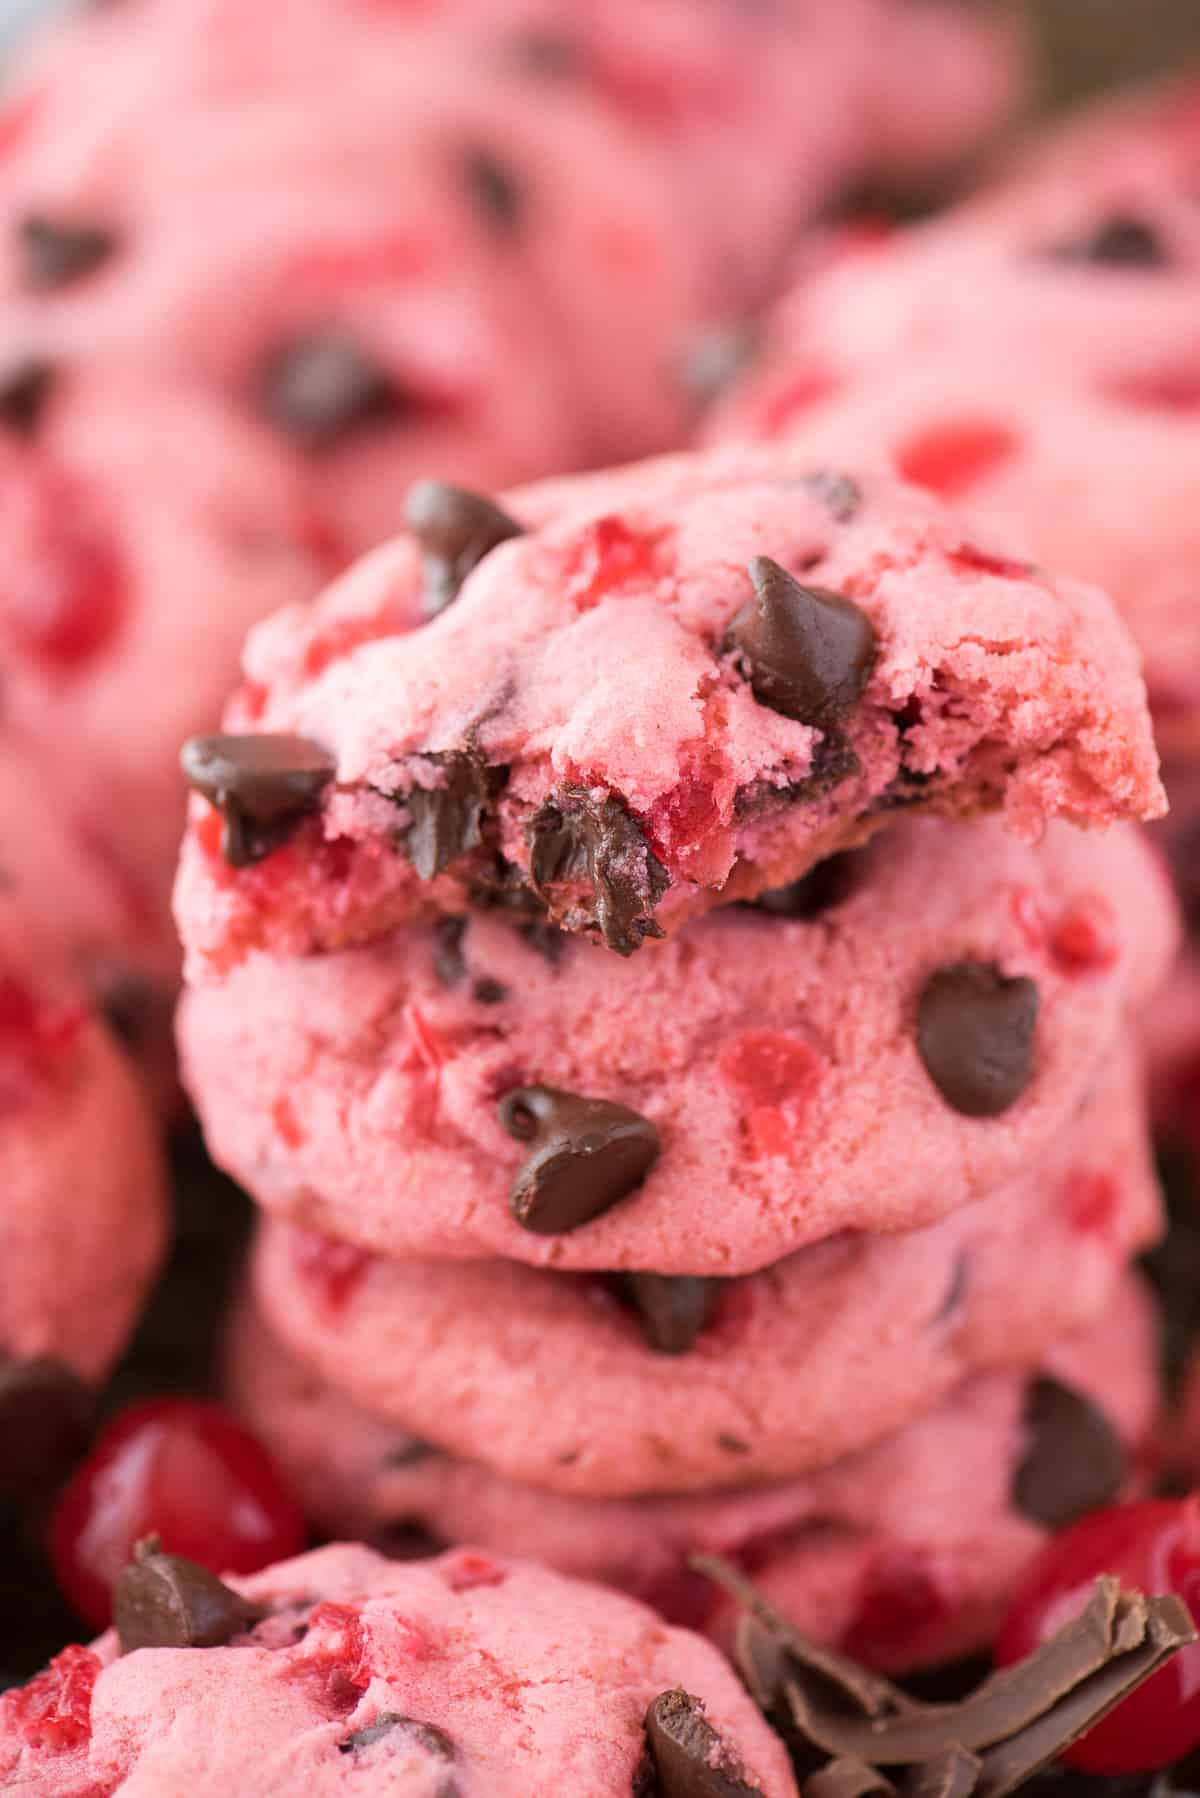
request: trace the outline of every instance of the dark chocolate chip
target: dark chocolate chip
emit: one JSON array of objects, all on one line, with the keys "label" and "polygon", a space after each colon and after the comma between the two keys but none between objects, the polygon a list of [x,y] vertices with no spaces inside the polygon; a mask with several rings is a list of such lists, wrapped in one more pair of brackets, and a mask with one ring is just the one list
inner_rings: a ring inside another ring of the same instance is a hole
[{"label": "dark chocolate chip", "polygon": [[663,934],[651,915],[669,885],[668,873],[651,849],[643,829],[621,800],[611,795],[598,801],[583,789],[564,789],[543,803],[527,825],[531,878],[536,891],[550,903],[552,887],[578,885],[590,889],[594,920],[607,946],[626,956],[639,948],[645,939]]},{"label": "dark chocolate chip", "polygon": [[404,517],[407,527],[417,539],[423,552],[425,609],[432,616],[452,603],[468,575],[498,544],[524,534],[523,527],[489,499],[448,483],[428,480],[413,484],[406,497]]},{"label": "dark chocolate chip", "polygon": [[863,869],[860,852],[844,851],[818,862],[806,875],[784,887],[766,890],[753,903],[755,908],[780,918],[812,920],[835,909],[847,901],[857,888]]},{"label": "dark chocolate chip", "polygon": [[762,1798],[761,1789],[747,1782],[740,1759],[706,1719],[704,1702],[679,1688],[661,1693],[649,1706],[645,1720],[648,1752],[656,1773],[660,1798]]},{"label": "dark chocolate chip", "polygon": [[433,928],[434,944],[434,971],[439,982],[448,988],[456,986],[464,977],[466,972],[466,963],[463,951],[463,940],[468,927],[468,920],[460,917],[444,917],[437,920]]},{"label": "dark chocolate chip", "polygon": [[994,1117],[1006,1111],[1019,1099],[1032,1078],[1034,1066],[1034,1036],[1039,1007],[1038,987],[1028,978],[1008,978],[994,965],[966,961],[938,969],[928,978],[920,996],[917,1029],[918,1050],[928,1074],[951,1108],[971,1117]]},{"label": "dark chocolate chip", "polygon": [[41,215],[31,215],[22,220],[18,230],[26,284],[33,289],[47,291],[71,284],[100,268],[116,251],[117,239],[114,233],[104,228],[53,220]]},{"label": "dark chocolate chip", "polygon": [[808,774],[802,779],[779,785],[764,779],[759,779],[738,790],[734,800],[735,816],[740,820],[764,816],[800,802],[807,802],[836,787],[860,772],[860,762],[857,756],[835,731],[820,737],[814,748]]},{"label": "dark chocolate chip", "polygon": [[203,1648],[223,1645],[252,1628],[264,1613],[202,1566],[181,1557],[162,1553],[155,1537],[138,1544],[134,1560],[121,1571],[114,1593],[114,1618],[122,1655],[143,1648]]},{"label": "dark chocolate chip", "polygon": [[456,1756],[456,1748],[450,1736],[437,1726],[393,1712],[382,1712],[374,1722],[359,1729],[337,1743],[338,1751],[343,1754],[360,1754],[386,1739],[399,1736],[404,1744],[418,1747],[435,1761],[452,1762]]},{"label": "dark chocolate chip", "polygon": [[804,485],[825,504],[836,522],[847,522],[855,516],[861,506],[863,497],[860,487],[849,475],[831,469],[820,469],[812,472],[804,478]]},{"label": "dark chocolate chip", "polygon": [[1125,1449],[1109,1418],[1092,1399],[1049,1376],[1034,1379],[1027,1393],[1024,1421],[1028,1445],[1014,1478],[1012,1496],[1017,1511],[1051,1530],[1061,1529],[1085,1513],[1111,1503],[1120,1495],[1129,1469]]},{"label": "dark chocolate chip", "polygon": [[0,1497],[23,1499],[45,1493],[70,1471],[87,1447],[94,1406],[93,1394],[72,1370],[50,1357],[24,1360],[0,1360]]},{"label": "dark chocolate chip", "polygon": [[716,1278],[684,1276],[666,1276],[649,1273],[628,1273],[620,1276],[619,1289],[637,1311],[649,1346],[660,1353],[677,1356],[690,1350],[711,1319],[723,1282]]},{"label": "dark chocolate chip", "polygon": [[825,589],[804,586],[772,559],[758,556],[748,565],[756,596],[732,620],[726,642],[745,665],[755,697],[767,707],[826,732],[838,724],[864,692],[876,655],[874,628],[862,610],[841,595]]},{"label": "dark chocolate chip", "polygon": [[509,1134],[533,1145],[533,1152],[519,1170],[510,1193],[510,1207],[517,1222],[531,1232],[548,1235],[566,1234],[602,1215],[641,1185],[660,1153],[659,1134],[651,1122],[626,1106],[542,1086],[529,1086],[512,1090],[500,1104],[500,1121]]},{"label": "dark chocolate chip", "polygon": [[12,367],[0,376],[0,422],[19,436],[30,437],[36,432],[53,383],[54,373],[52,365],[44,360],[30,359]]},{"label": "dark chocolate chip", "polygon": [[706,332],[687,349],[680,374],[685,391],[698,406],[708,406],[728,390],[753,362],[760,346],[760,333],[754,326],[742,324]]},{"label": "dark chocolate chip", "polygon": [[478,1003],[485,1005],[495,1005],[503,1003],[509,998],[509,990],[500,982],[493,978],[483,977],[475,982],[472,991],[472,997]]},{"label": "dark chocolate chip", "polygon": [[1153,225],[1135,215],[1116,213],[1106,219],[1092,231],[1077,240],[1053,246],[1049,253],[1052,259],[1126,269],[1161,269],[1171,261],[1166,246]]},{"label": "dark chocolate chip", "polygon": [[469,194],[487,219],[506,233],[516,232],[527,202],[523,183],[505,163],[490,151],[480,146],[474,146],[466,153],[463,165],[464,177]]},{"label": "dark chocolate chip", "polygon": [[428,787],[414,785],[402,799],[410,819],[404,835],[404,848],[419,877],[430,881],[459,858],[481,847],[492,803],[504,784],[506,771],[490,767],[477,756],[466,750],[422,757],[422,764],[439,772],[440,784]]},{"label": "dark chocolate chip", "polygon": [[361,428],[402,417],[411,405],[389,376],[354,339],[335,329],[299,337],[282,345],[269,356],[256,382],[260,406],[266,417],[295,442],[311,450],[323,449]]},{"label": "dark chocolate chip", "polygon": [[190,738],[181,751],[181,766],[188,782],[220,811],[225,821],[222,851],[229,864],[238,868],[263,858],[281,845],[305,816],[316,808],[321,794],[336,774],[336,761],[322,746],[300,736],[263,734],[221,735]]}]

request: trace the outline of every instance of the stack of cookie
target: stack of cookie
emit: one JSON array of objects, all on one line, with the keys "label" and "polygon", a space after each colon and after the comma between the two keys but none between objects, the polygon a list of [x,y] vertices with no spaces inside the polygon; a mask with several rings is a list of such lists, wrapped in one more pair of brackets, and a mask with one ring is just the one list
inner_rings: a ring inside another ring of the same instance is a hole
[{"label": "stack of cookie", "polygon": [[983,1639],[1015,1572],[1053,1526],[1123,1489],[1156,1407],[1152,1326],[1126,1267],[1160,1222],[1129,1028],[1174,952],[1175,909],[1156,860],[1127,822],[1163,804],[1136,654],[1105,597],[978,543],[933,501],[880,477],[814,467],[805,454],[737,449],[529,488],[498,504],[444,485],[413,490],[407,531],[306,610],[284,613],[252,634],[224,735],[190,742],[183,763],[196,794],[177,895],[191,981],[180,1024],[185,1071],[213,1152],[266,1211],[231,1352],[232,1388],[328,1526],[402,1540],[434,1532],[605,1577],[720,1635],[729,1617],[688,1561],[702,1547],[734,1556],[808,1628],[890,1666],[934,1659]]}]

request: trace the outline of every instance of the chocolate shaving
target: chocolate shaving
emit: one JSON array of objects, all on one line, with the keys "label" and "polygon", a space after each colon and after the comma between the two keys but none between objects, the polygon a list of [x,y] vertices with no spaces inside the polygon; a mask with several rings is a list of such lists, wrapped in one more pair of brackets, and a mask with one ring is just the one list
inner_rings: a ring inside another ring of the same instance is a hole
[{"label": "chocolate shaving", "polygon": [[1060,1529],[1087,1512],[1115,1501],[1127,1478],[1128,1464],[1123,1443],[1104,1411],[1089,1397],[1046,1375],[1031,1382],[1023,1416],[1029,1444],[1013,1479],[1012,1501],[1019,1512],[1051,1530]]},{"label": "chocolate shaving", "polygon": [[677,1355],[688,1352],[709,1322],[722,1286],[720,1279],[706,1277],[666,1276],[649,1273],[628,1273],[619,1277],[619,1289],[638,1313],[648,1345],[660,1354]]},{"label": "chocolate shaving", "polygon": [[422,756],[422,764],[440,770],[444,777],[440,785],[429,787],[413,786],[402,800],[410,819],[403,838],[406,852],[420,878],[430,880],[462,856],[483,846],[486,823],[494,800],[504,785],[506,771],[492,767],[468,750]]},{"label": "chocolate shaving", "polygon": [[179,759],[187,782],[221,812],[225,825],[221,852],[232,867],[243,867],[265,857],[282,844],[319,801],[321,793],[336,775],[336,761],[322,746],[300,736],[263,734],[196,736],[185,742]]},{"label": "chocolate shaving", "polygon": [[640,1185],[659,1156],[660,1141],[653,1123],[626,1106],[543,1086],[531,1086],[513,1090],[500,1102],[500,1123],[510,1135],[533,1144],[533,1152],[519,1170],[510,1193],[510,1210],[520,1226],[535,1233],[553,1235],[567,1233],[603,1214]]},{"label": "chocolate shaving", "polygon": [[590,890],[594,920],[607,946],[625,956],[634,953],[646,938],[664,934],[651,915],[669,885],[668,873],[651,849],[641,826],[615,794],[598,801],[583,789],[563,789],[543,803],[527,825],[531,879],[538,894],[551,904],[550,888],[580,884]]},{"label": "chocolate shaving", "polygon": [[198,1648],[221,1646],[250,1629],[265,1614],[206,1569],[182,1557],[162,1553],[156,1536],[138,1543],[133,1561],[119,1574],[114,1595],[114,1619],[122,1655],[143,1648]]},{"label": "chocolate shaving", "polygon": [[661,1693],[650,1705],[645,1720],[648,1752],[656,1773],[658,1798],[764,1798],[760,1788],[747,1782],[739,1757],[706,1720],[704,1701],[678,1688]]},{"label": "chocolate shaving", "polygon": [[953,1742],[930,1761],[910,1771],[903,1785],[904,1798],[970,1798],[979,1777],[981,1765],[979,1758]]},{"label": "chocolate shaving", "polygon": [[882,1798],[892,1798],[895,1792],[894,1784],[877,1769],[861,1761],[843,1757],[829,1763],[806,1780],[803,1787],[804,1798],[868,1798],[875,1793]]},{"label": "chocolate shaving", "polygon": [[434,616],[452,603],[466,578],[499,543],[524,535],[524,528],[488,498],[444,482],[427,480],[413,484],[405,500],[404,521],[421,546],[423,557],[425,611]]},{"label": "chocolate shaving", "polygon": [[117,242],[115,234],[104,228],[56,221],[40,215],[31,215],[22,220],[19,227],[19,243],[24,265],[24,281],[30,289],[46,291],[73,284],[99,268],[115,253]]}]

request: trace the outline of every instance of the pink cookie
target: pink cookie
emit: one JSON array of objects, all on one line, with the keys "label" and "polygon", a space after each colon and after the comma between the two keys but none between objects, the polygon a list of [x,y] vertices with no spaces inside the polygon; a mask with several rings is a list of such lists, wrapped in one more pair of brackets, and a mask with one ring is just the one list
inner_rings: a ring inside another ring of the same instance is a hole
[{"label": "pink cookie", "polygon": [[[904,1230],[934,1221],[1039,1165],[1170,962],[1177,940],[1171,895],[1159,863],[1138,832],[1081,833],[1057,824],[1037,849],[1016,842],[995,819],[965,826],[905,818],[857,855],[821,869],[777,911],[726,906],[628,963],[538,925],[520,932],[501,914],[410,927],[368,948],[287,961],[254,955],[220,983],[192,989],[179,1015],[185,1077],[216,1159],[263,1204],[303,1225],[396,1258],[499,1256],[560,1267],[723,1275],[747,1273],[839,1230]],[[573,1169],[571,1192],[595,1194],[597,1204],[518,1222],[509,1195],[531,1156],[508,1095],[527,1087],[580,1095],[637,1113],[646,1160],[606,1188]],[[949,1067],[937,1060],[937,1016],[954,1022]],[[991,1085],[994,1052],[1007,1070]]]},{"label": "pink cookie", "polygon": [[254,1260],[254,1293],[275,1331],[329,1381],[362,1405],[458,1456],[481,1460],[510,1479],[591,1497],[692,1490],[789,1478],[867,1445],[927,1408],[978,1368],[1033,1365],[1051,1340],[1096,1321],[1128,1259],[1157,1236],[1161,1218],[1136,1075],[1127,1064],[1106,1072],[1043,1163],[1002,1189],[925,1230],[870,1236],[841,1234],[738,1281],[628,1275],[613,1281],[498,1262],[426,1263],[383,1260],[277,1222],[264,1226]]},{"label": "pink cookie", "polygon": [[118,1359],[163,1253],[165,1230],[165,1174],[156,1130],[131,1071],[46,943],[6,895],[0,910],[0,1276],[0,1409],[12,1401],[11,1387],[22,1363],[52,1362],[93,1383]]},{"label": "pink cookie", "polygon": [[[901,806],[962,816],[1002,806],[1014,832],[1031,838],[1056,814],[1087,824],[1155,814],[1162,804],[1141,679],[1132,648],[1103,595],[980,550],[936,505],[885,481],[814,472],[811,458],[784,449],[684,457],[517,493],[500,516],[452,492],[420,490],[411,506],[426,556],[412,535],[371,557],[309,613],[286,613],[250,637],[245,686],[228,714],[233,740],[191,746],[185,763],[226,816],[197,800],[176,908],[196,975],[229,967],[255,946],[293,954],[375,938],[430,907],[458,909],[483,887],[548,908],[553,920],[627,954],[689,915],[794,879],[822,856],[874,833]],[[444,609],[420,630],[407,629],[422,594]],[[264,777],[261,758],[284,755],[288,768]]]},{"label": "pink cookie", "polygon": [[[286,1350],[248,1303],[236,1313],[229,1344],[228,1377],[236,1405],[276,1457],[315,1523],[327,1530],[367,1535],[397,1548],[412,1540],[471,1541],[488,1550],[535,1556],[560,1570],[617,1585],[657,1605],[670,1620],[705,1629],[729,1646],[731,1614],[710,1585],[688,1572],[691,1554],[719,1554],[741,1566],[800,1628],[892,1668],[949,1658],[986,1642],[1015,1578],[1046,1535],[1081,1509],[1113,1498],[1147,1440],[1158,1408],[1153,1320],[1140,1288],[1127,1281],[1100,1326],[1052,1347],[1035,1382],[1012,1374],[979,1375],[892,1438],[789,1484],[732,1493],[624,1500],[563,1496],[513,1483],[478,1463],[451,1459],[375,1415],[360,1411]],[[1062,1387],[1100,1407],[1109,1429],[1084,1405],[1062,1395]],[[887,1601],[903,1591],[915,1601],[898,1609]],[[1130,1453],[1114,1453],[1111,1428]]]},{"label": "pink cookie", "polygon": [[524,1564],[463,1550],[423,1564],[398,1565],[357,1546],[338,1544],[232,1583],[207,1646],[146,1645],[121,1655],[114,1632],[89,1648],[69,1647],[31,1684],[0,1697],[0,1778],[36,1798],[65,1798],[66,1793],[181,1792],[212,1798],[253,1790],[256,1798],[405,1794],[416,1798],[525,1798],[538,1791],[602,1798],[633,1790],[636,1774],[659,1737],[645,1726],[646,1713],[665,1692],[683,1693],[703,1752],[698,1771],[724,1769],[726,1791],[749,1798],[796,1798],[787,1754],[718,1652],[695,1635],[666,1627],[651,1611],[627,1597]]}]

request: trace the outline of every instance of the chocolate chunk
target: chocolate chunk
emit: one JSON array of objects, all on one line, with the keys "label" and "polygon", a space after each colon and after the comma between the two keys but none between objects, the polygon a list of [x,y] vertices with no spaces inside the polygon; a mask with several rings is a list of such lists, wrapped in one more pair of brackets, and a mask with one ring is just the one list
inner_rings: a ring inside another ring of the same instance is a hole
[{"label": "chocolate chunk", "polygon": [[687,395],[701,407],[708,406],[728,390],[753,362],[760,346],[760,332],[748,323],[707,331],[689,347],[684,356],[681,372],[682,383]]},{"label": "chocolate chunk", "polygon": [[1119,1496],[1129,1469],[1124,1446],[1107,1416],[1090,1398],[1045,1375],[1032,1382],[1027,1395],[1024,1420],[1029,1444],[1013,1480],[1012,1500],[1018,1511],[1050,1530],[1059,1530],[1087,1512],[1112,1503]]},{"label": "chocolate chunk", "polygon": [[648,1751],[657,1776],[659,1798],[762,1798],[761,1789],[748,1783],[739,1757],[706,1720],[704,1701],[677,1688],[660,1694],[648,1708],[645,1721]]},{"label": "chocolate chunk", "polygon": [[637,1311],[649,1346],[660,1353],[677,1356],[690,1350],[711,1319],[723,1282],[715,1277],[666,1276],[649,1273],[628,1273],[620,1276],[620,1290]]},{"label": "chocolate chunk", "polygon": [[69,1367],[49,1357],[0,1360],[0,1497],[22,1500],[48,1492],[75,1464],[87,1447],[94,1406],[93,1394]]},{"label": "chocolate chunk", "polygon": [[1166,246],[1153,225],[1135,215],[1116,213],[1106,219],[1092,231],[1080,239],[1054,246],[1049,253],[1052,259],[1127,269],[1160,269],[1171,261]]},{"label": "chocolate chunk", "polygon": [[455,986],[465,977],[466,963],[462,945],[468,926],[468,920],[460,917],[444,917],[437,920],[433,927],[434,943],[434,971],[441,985],[450,988]]},{"label": "chocolate chunk", "polygon": [[54,374],[52,365],[43,360],[33,358],[13,366],[0,377],[0,422],[19,436],[28,437],[35,433],[51,390]]},{"label": "chocolate chunk", "polygon": [[843,851],[818,863],[798,880],[784,887],[766,890],[753,903],[755,908],[780,918],[812,920],[838,907],[849,899],[858,886],[863,870],[862,856],[857,851]]},{"label": "chocolate chunk", "polygon": [[116,234],[104,228],[56,221],[40,215],[31,215],[22,220],[19,229],[19,242],[24,265],[24,277],[27,287],[44,291],[70,285],[98,269],[115,253],[117,242]]},{"label": "chocolate chunk", "polygon": [[265,1614],[206,1569],[182,1557],[161,1553],[157,1538],[151,1537],[138,1544],[134,1560],[121,1571],[114,1593],[114,1617],[122,1655],[144,1647],[201,1648],[223,1645],[252,1628]]},{"label": "chocolate chunk", "polygon": [[404,848],[419,877],[430,881],[459,858],[481,847],[493,800],[503,787],[506,771],[491,767],[467,750],[421,757],[422,764],[441,773],[440,785],[428,787],[414,785],[402,799],[410,820],[404,835]]},{"label": "chocolate chunk", "polygon": [[543,1086],[531,1086],[512,1090],[500,1104],[500,1121],[510,1135],[533,1144],[533,1151],[516,1176],[508,1203],[517,1222],[528,1231],[545,1235],[566,1234],[602,1215],[641,1184],[660,1155],[659,1135],[651,1122],[626,1106]]},{"label": "chocolate chunk", "polygon": [[590,890],[595,924],[608,947],[626,956],[635,952],[646,938],[663,935],[651,914],[669,885],[668,873],[651,849],[641,826],[620,799],[611,795],[599,801],[582,789],[564,789],[541,805],[527,826],[531,878],[536,891],[550,903],[550,887],[577,884]]},{"label": "chocolate chunk", "polygon": [[411,404],[398,390],[389,376],[354,339],[334,329],[315,332],[283,344],[269,356],[256,382],[259,403],[265,416],[295,442],[310,450],[324,449],[358,429],[404,416]]},{"label": "chocolate chunk", "polygon": [[221,812],[225,825],[221,849],[229,865],[240,868],[263,858],[281,845],[309,812],[315,810],[322,792],[336,774],[336,760],[320,745],[300,736],[263,734],[221,735],[190,738],[181,751],[181,766],[188,782]]},{"label": "chocolate chunk", "polygon": [[469,194],[489,221],[506,233],[514,233],[519,227],[526,203],[526,196],[522,182],[505,163],[487,149],[477,146],[468,151],[463,164],[464,177]]},{"label": "chocolate chunk", "polygon": [[818,469],[804,477],[804,485],[825,504],[836,522],[847,522],[855,516],[862,504],[863,497],[861,489],[849,475],[830,469]]},{"label": "chocolate chunk", "polygon": [[405,1743],[419,1747],[436,1761],[453,1762],[457,1750],[450,1736],[438,1727],[394,1712],[382,1712],[374,1722],[355,1731],[336,1744],[340,1753],[357,1755],[386,1739],[399,1735]]},{"label": "chocolate chunk", "polygon": [[746,668],[756,699],[779,713],[827,732],[835,727],[863,694],[876,656],[874,627],[861,609],[841,595],[822,588],[804,586],[771,558],[755,557],[748,566],[756,596],[733,617],[726,646],[735,650]]},{"label": "chocolate chunk", "polygon": [[737,1620],[733,1661],[749,1693],[762,1711],[768,1713],[777,1707],[783,1696],[783,1686],[788,1667],[787,1654],[782,1644],[774,1634],[747,1612],[743,1611]]},{"label": "chocolate chunk", "polygon": [[952,1109],[971,1117],[997,1117],[1016,1103],[1032,1078],[1034,1063],[1034,1036],[1039,1006],[1038,988],[1031,979],[1005,977],[995,965],[967,961],[938,969],[927,979],[919,1000],[917,1035],[919,1054],[930,1078]]},{"label": "chocolate chunk", "polygon": [[417,539],[423,552],[425,610],[432,615],[444,610],[456,598],[466,577],[498,544],[524,534],[523,527],[489,499],[445,482],[426,480],[412,485],[406,498],[404,516],[407,527]]}]

